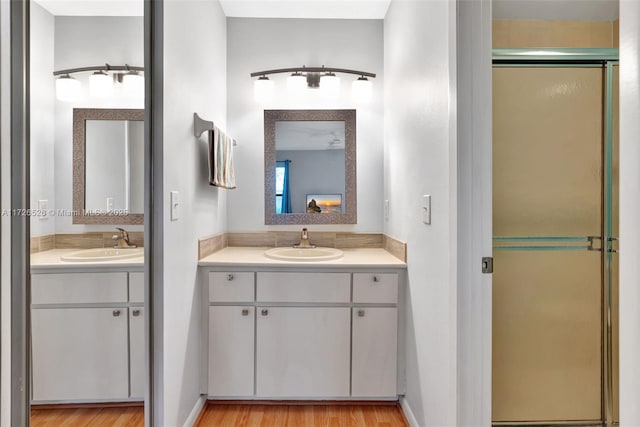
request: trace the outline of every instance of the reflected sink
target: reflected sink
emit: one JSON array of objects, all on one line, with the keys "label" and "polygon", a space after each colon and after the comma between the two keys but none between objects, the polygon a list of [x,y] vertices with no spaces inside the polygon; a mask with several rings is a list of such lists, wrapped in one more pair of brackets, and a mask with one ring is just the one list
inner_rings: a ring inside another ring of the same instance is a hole
[{"label": "reflected sink", "polygon": [[338,249],[325,247],[307,248],[302,249],[289,247],[277,247],[265,251],[265,256],[269,258],[277,260],[310,262],[315,261],[323,261],[339,259],[343,256],[343,251]]},{"label": "reflected sink", "polygon": [[93,262],[104,261],[119,260],[140,257],[144,255],[144,248],[132,248],[128,249],[112,248],[95,248],[93,249],[86,249],[71,253],[60,257],[61,261],[84,262]]}]

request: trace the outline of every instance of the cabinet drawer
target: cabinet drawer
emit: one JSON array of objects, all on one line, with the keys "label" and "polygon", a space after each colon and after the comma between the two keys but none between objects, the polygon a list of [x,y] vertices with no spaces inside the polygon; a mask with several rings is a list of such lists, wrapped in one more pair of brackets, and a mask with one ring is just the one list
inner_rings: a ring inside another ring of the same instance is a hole
[{"label": "cabinet drawer", "polygon": [[72,273],[50,274],[33,274],[31,278],[32,284],[32,304],[57,304],[80,303],[104,303],[127,302],[127,272],[115,272],[113,273]]},{"label": "cabinet drawer", "polygon": [[353,275],[353,302],[358,303],[389,303],[396,304],[398,299],[398,275],[395,273],[374,274],[364,273],[357,273]]},{"label": "cabinet drawer", "polygon": [[209,272],[209,302],[250,302],[254,301],[254,272]]},{"label": "cabinet drawer", "polygon": [[260,302],[304,302],[327,303],[348,303],[350,299],[350,273],[303,273],[265,272],[257,274],[257,293],[256,300]]},{"label": "cabinet drawer", "polygon": [[133,272],[129,274],[129,301],[136,303],[144,303],[144,272]]}]

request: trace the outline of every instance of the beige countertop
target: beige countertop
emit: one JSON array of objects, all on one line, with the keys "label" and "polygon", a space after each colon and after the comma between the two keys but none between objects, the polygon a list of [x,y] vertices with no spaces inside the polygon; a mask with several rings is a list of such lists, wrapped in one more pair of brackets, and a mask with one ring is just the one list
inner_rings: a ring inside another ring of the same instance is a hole
[{"label": "beige countertop", "polygon": [[142,256],[133,258],[107,261],[81,262],[72,262],[62,261],[60,257],[80,250],[82,249],[55,249],[31,254],[31,267],[34,271],[40,268],[59,268],[63,269],[76,268],[103,268],[144,267],[144,257]]},{"label": "beige countertop", "polygon": [[285,266],[289,267],[320,268],[352,267],[405,268],[407,264],[383,249],[379,248],[342,249],[344,253],[343,257],[335,260],[306,262],[302,261],[284,261],[267,258],[264,253],[270,247],[226,247],[200,260],[199,266],[258,267],[276,267]]}]

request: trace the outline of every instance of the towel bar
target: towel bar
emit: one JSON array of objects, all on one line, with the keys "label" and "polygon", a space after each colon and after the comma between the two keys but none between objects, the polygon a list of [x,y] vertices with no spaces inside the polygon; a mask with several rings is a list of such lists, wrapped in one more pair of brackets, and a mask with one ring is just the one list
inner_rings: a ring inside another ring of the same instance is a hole
[{"label": "towel bar", "polygon": [[[198,114],[194,112],[194,136],[198,138],[205,132],[209,131],[214,129],[214,124],[212,121],[208,121],[201,118]],[[238,142],[234,141],[233,145],[236,146]]]}]

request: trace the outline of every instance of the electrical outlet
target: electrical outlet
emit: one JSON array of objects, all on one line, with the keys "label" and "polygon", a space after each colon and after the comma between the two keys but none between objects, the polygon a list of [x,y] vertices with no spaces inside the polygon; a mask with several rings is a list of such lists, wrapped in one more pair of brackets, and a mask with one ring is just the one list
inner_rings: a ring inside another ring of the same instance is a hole
[{"label": "electrical outlet", "polygon": [[389,215],[390,205],[389,200],[385,200],[384,203],[384,219],[388,221],[389,219]]},{"label": "electrical outlet", "polygon": [[108,212],[112,211],[113,209],[114,198],[112,197],[107,197],[106,200],[106,208]]},{"label": "electrical outlet", "polygon": [[423,195],[423,209],[422,216],[423,216],[422,220],[424,224],[431,224],[431,196],[429,195]]}]

